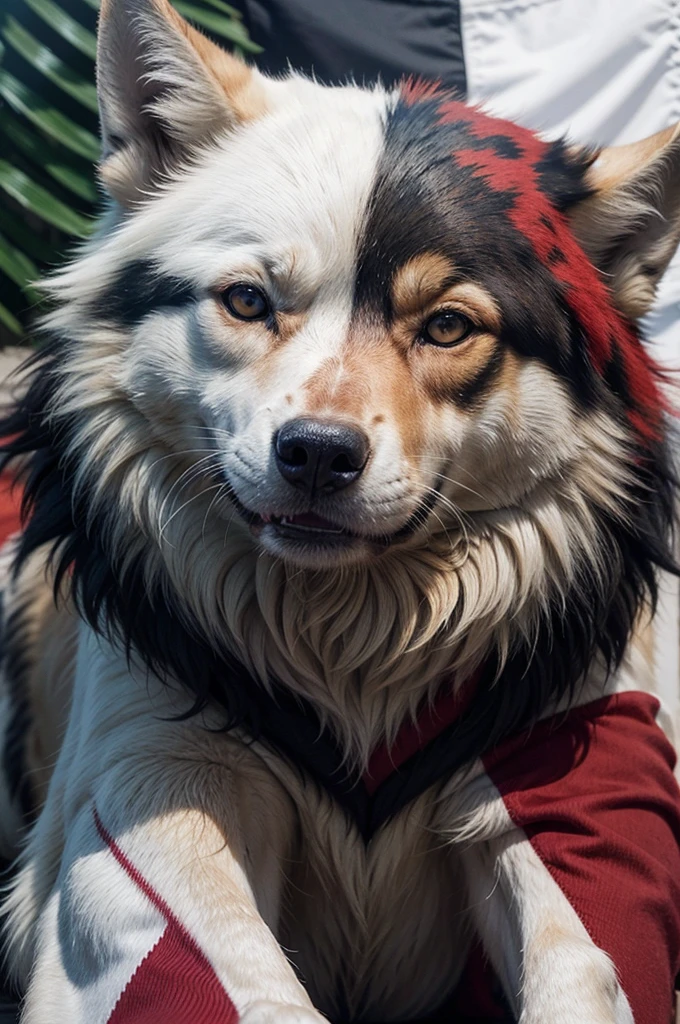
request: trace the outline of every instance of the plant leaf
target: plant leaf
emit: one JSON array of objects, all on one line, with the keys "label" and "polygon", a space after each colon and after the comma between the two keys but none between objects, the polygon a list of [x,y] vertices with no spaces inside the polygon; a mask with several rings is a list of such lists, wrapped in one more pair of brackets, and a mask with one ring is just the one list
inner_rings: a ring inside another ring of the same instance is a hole
[{"label": "plant leaf", "polygon": [[223,2],[223,0],[203,0],[203,2],[228,15],[236,20],[241,21],[242,19],[242,13],[227,3]]},{"label": "plant leaf", "polygon": [[20,323],[6,307],[0,302],[0,322],[12,333],[21,338],[24,334],[23,328]]},{"label": "plant leaf", "polygon": [[35,213],[47,222],[71,235],[84,238],[92,231],[92,221],[73,210],[50,194],[46,189],[34,182],[22,171],[14,167],[5,160],[0,158],[0,187],[19,204]]},{"label": "plant leaf", "polygon": [[0,128],[8,139],[36,164],[62,185],[89,203],[95,203],[99,197],[91,175],[82,172],[76,165],[65,163],[58,149],[8,112],[7,108],[0,108]]},{"label": "plant leaf", "polygon": [[10,244],[8,240],[0,234],[0,268],[7,276],[24,290],[32,299],[37,300],[39,294],[36,288],[31,287],[32,283],[38,279],[40,275],[38,268],[19,250]]},{"label": "plant leaf", "polygon": [[212,11],[201,8],[184,0],[175,0],[174,5],[178,11],[190,20],[236,44],[242,49],[252,53],[260,53],[262,48],[250,40],[244,27],[241,22],[225,17]]},{"label": "plant leaf", "polygon": [[47,134],[58,140],[69,149],[90,161],[97,161],[99,154],[99,142],[93,134],[50,106],[44,99],[13,76],[5,69],[0,69],[0,94],[13,109],[26,117]]},{"label": "plant leaf", "polygon": [[10,45],[33,67],[39,70],[53,83],[96,114],[98,110],[97,97],[95,85],[73,71],[49,49],[36,39],[12,16],[5,15],[2,20],[2,29],[5,41]]},{"label": "plant leaf", "polygon": [[87,30],[74,18],[51,0],[22,0],[26,5],[43,20],[59,35],[86,56],[94,61],[96,57],[96,36]]},{"label": "plant leaf", "polygon": [[37,232],[29,227],[26,222],[7,209],[5,204],[0,203],[0,230],[15,244],[20,246],[22,250],[33,259],[46,263],[56,264],[60,256],[54,246],[45,241]]}]

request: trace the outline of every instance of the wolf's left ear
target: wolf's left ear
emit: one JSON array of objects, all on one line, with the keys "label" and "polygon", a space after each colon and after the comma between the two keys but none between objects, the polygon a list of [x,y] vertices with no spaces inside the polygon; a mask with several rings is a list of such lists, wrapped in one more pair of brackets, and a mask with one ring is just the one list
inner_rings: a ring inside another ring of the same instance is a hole
[{"label": "wolf's left ear", "polygon": [[166,0],[102,0],[97,55],[97,80],[103,148],[100,176],[106,190],[124,207],[144,197],[152,183],[202,144],[231,127],[265,113],[265,83],[261,75],[220,48],[188,24]]},{"label": "wolf's left ear", "polygon": [[569,211],[572,228],[584,250],[603,274],[610,288],[617,307],[629,318],[636,319],[644,315],[652,305],[657,285],[680,241],[680,125],[676,125],[639,142],[603,149],[587,173],[586,181],[593,193]]}]

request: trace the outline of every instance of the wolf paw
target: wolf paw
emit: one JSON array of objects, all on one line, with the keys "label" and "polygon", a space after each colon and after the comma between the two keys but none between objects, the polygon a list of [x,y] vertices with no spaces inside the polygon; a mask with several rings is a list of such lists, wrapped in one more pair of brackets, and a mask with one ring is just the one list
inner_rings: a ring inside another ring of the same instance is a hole
[{"label": "wolf paw", "polygon": [[327,1019],[311,1007],[300,1005],[285,1004],[266,1001],[259,1001],[250,1005],[240,1018],[240,1024],[328,1024]]}]

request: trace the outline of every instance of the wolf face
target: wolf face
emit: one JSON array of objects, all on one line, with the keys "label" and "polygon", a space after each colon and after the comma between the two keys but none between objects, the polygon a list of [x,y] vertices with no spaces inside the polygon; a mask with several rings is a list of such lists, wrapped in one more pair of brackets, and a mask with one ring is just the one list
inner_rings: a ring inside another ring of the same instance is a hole
[{"label": "wolf face", "polygon": [[237,656],[264,682],[273,677],[293,687],[402,688],[415,669],[434,686],[445,666],[468,672],[484,661],[496,681],[509,664],[524,678],[522,697],[496,719],[505,730],[575,685],[599,652],[609,664],[620,659],[639,609],[654,593],[654,566],[669,564],[670,498],[659,375],[643,347],[634,321],[646,310],[678,239],[680,137],[671,130],[637,146],[599,153],[572,149],[480,112],[432,86],[409,82],[394,91],[330,88],[296,77],[270,81],[229,57],[191,29],[161,0],[140,11],[121,3],[103,11],[99,66],[104,152],[101,175],[112,201],[97,238],[48,285],[57,303],[46,325],[54,340],[37,358],[25,404],[6,425],[13,453],[32,452],[24,555],[46,541],[56,543],[62,575],[72,565],[74,593],[93,624],[112,631],[157,670],[180,677],[203,700],[210,693],[235,710],[214,663],[215,651]]}]

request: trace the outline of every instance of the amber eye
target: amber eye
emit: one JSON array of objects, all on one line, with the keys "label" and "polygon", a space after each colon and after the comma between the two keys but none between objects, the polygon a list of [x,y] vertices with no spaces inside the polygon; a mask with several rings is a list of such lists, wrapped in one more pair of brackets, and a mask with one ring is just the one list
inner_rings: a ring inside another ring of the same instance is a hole
[{"label": "amber eye", "polygon": [[221,300],[232,315],[238,319],[251,321],[262,320],[270,314],[270,306],[264,293],[259,289],[250,285],[239,283],[231,286],[221,293]]},{"label": "amber eye", "polygon": [[423,327],[422,338],[424,342],[443,347],[451,347],[463,341],[470,333],[475,325],[464,315],[453,311],[443,311],[430,318]]}]

